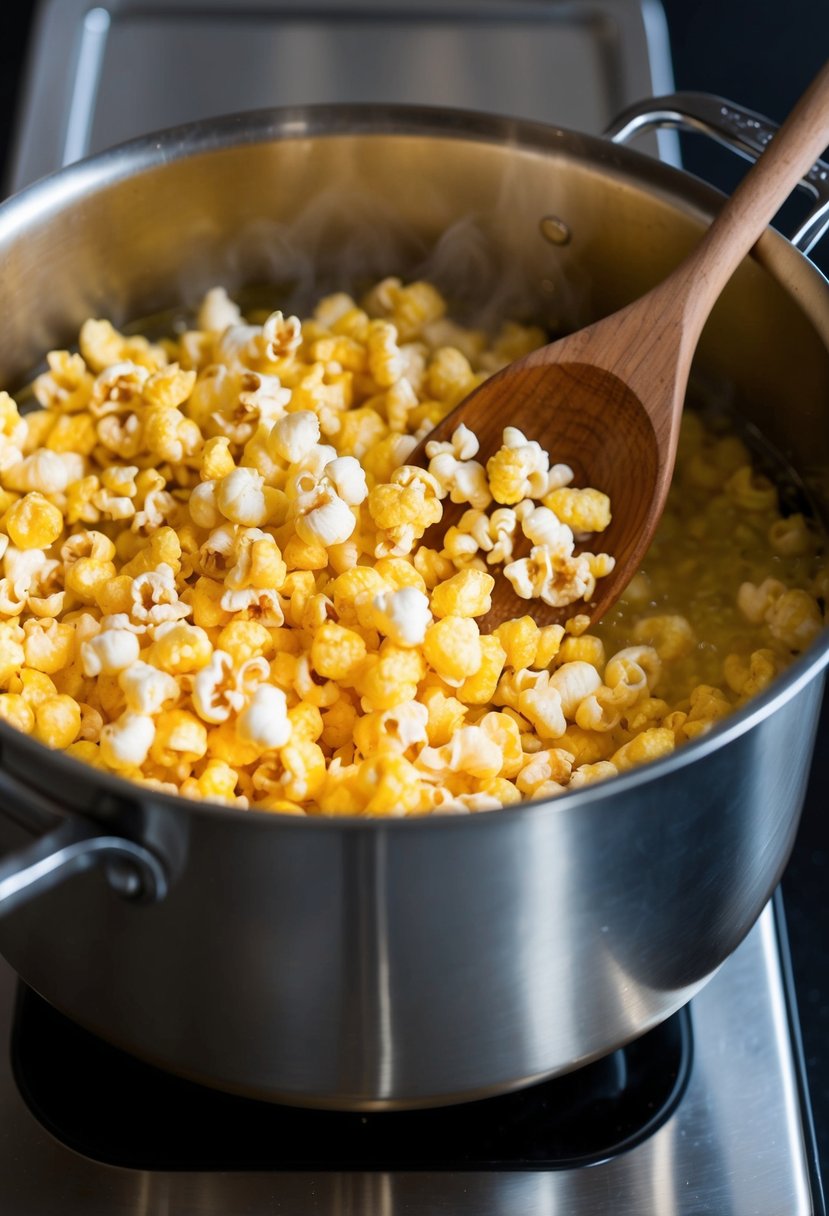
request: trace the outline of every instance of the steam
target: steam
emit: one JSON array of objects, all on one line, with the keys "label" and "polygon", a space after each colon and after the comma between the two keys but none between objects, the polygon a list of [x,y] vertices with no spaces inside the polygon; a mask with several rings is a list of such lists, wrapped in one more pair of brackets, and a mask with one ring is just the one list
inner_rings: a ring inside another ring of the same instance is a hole
[{"label": "steam", "polygon": [[209,243],[204,244],[197,258],[190,256],[179,278],[180,299],[192,309],[211,286],[222,285],[245,306],[273,306],[305,316],[322,294],[345,289],[358,296],[373,283],[390,274],[409,280],[424,278],[435,284],[450,302],[451,313],[464,323],[492,331],[505,318],[537,322],[554,332],[567,332],[585,321],[589,287],[571,252],[552,248],[538,229],[544,212],[523,188],[521,164],[505,173],[495,199],[459,215],[449,188],[444,192],[439,176],[413,183],[409,198],[405,182],[401,183],[399,204],[360,183],[357,164],[336,165],[345,180],[318,190],[285,221],[261,214],[249,217],[229,239],[215,239],[226,221],[218,220]]}]

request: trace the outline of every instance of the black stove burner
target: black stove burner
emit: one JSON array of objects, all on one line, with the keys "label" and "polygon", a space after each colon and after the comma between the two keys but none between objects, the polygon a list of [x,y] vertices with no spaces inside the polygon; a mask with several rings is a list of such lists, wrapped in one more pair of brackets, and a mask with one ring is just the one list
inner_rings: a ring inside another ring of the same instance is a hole
[{"label": "black stove burner", "polygon": [[572,1073],[511,1094],[441,1109],[362,1114],[297,1109],[220,1093],[163,1072],[107,1044],[69,1020],[21,984],[12,1039],[14,1069],[19,1089],[33,1113],[54,1136],[76,1151],[104,1163],[131,1168],[173,1170],[447,1170],[563,1168],[605,1160],[641,1142],[665,1121],[681,1097],[691,1066],[691,1020],[685,1010],[623,1049]]}]

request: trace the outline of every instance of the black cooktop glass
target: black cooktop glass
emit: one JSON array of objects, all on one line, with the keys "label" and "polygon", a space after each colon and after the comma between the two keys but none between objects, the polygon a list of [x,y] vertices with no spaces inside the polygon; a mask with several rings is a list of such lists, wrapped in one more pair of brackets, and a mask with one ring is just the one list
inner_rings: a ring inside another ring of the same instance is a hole
[{"label": "black cooktop glass", "polygon": [[133,1168],[175,1170],[367,1170],[548,1169],[595,1163],[634,1147],[663,1123],[679,1101],[691,1066],[691,1018],[684,1010],[637,1041],[577,1071],[515,1093],[441,1109],[361,1114],[292,1108],[220,1093],[174,1076],[139,1061],[75,1025],[29,989],[20,987],[12,1042],[12,1056],[18,1087],[33,1113],[49,1131],[73,1150],[105,1163]]}]

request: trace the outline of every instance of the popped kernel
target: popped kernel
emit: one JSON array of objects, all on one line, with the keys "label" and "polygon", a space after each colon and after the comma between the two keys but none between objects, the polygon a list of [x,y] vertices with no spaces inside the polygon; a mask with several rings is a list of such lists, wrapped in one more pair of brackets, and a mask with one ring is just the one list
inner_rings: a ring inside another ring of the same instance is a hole
[{"label": "popped kernel", "polygon": [[64,523],[62,512],[39,492],[30,492],[13,504],[5,515],[5,526],[12,541],[20,549],[47,548],[62,534]]}]

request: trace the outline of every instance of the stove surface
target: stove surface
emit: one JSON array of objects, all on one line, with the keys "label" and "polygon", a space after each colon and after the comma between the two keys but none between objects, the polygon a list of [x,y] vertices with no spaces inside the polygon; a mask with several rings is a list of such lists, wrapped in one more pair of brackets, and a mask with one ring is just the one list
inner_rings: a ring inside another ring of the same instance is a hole
[{"label": "stove surface", "polygon": [[596,1164],[644,1142],[669,1117],[681,1099],[691,1072],[692,1036],[688,1011],[684,1010],[629,1045],[570,1074],[505,1095],[439,1109],[367,1113],[298,1109],[211,1090],[147,1065],[75,1025],[29,989],[20,988],[11,1041],[13,1073],[24,1100],[42,1124],[69,1148],[103,1163],[147,1170],[333,1170],[355,1171],[559,1168]]},{"label": "stove surface", "polygon": [[[369,1117],[292,1111],[204,1093],[211,1138],[194,1158],[192,1134],[181,1129],[182,1107],[168,1106],[171,1087],[198,1088],[164,1077],[157,1092],[135,1064],[136,1087],[114,1074],[108,1087],[90,1075],[91,1094],[107,1104],[98,1125],[109,1124],[119,1166],[92,1159],[94,1137],[72,1120],[73,1094],[82,1111],[83,1060],[50,1058],[54,1045],[45,1042],[37,1069],[37,1034],[59,1017],[34,1000],[35,1025],[13,1035],[18,984],[12,970],[0,964],[0,1211],[27,1216],[59,1211],[62,1216],[266,1215],[415,1216],[444,1212],[459,1216],[605,1216],[698,1216],[824,1216],[819,1183],[812,1171],[813,1147],[782,964],[775,915],[770,905],[746,940],[691,1005],[687,1016],[693,1044],[689,1053],[682,1018],[659,1031],[668,1064],[661,1082],[664,1105],[649,1126],[613,1137],[613,1120],[583,1119],[582,1132],[593,1122],[593,1148],[561,1153],[555,1137],[574,1133],[555,1109],[540,1119],[546,1098],[563,1085],[571,1097],[584,1088],[578,1078],[563,1078],[535,1087],[535,1092],[444,1111]],[[259,1138],[239,1157],[238,1104],[262,1108]],[[26,1104],[14,1073],[57,1132],[59,1122],[45,1108],[62,1110],[60,1133],[83,1144],[85,1153],[70,1147],[44,1128]],[[340,1127],[359,1138],[361,1127],[384,1127],[361,1157],[342,1151]],[[608,1092],[616,1091],[623,1052],[600,1062]],[[156,1109],[157,1125],[135,1140],[136,1114]],[[648,1038],[628,1049],[627,1060],[644,1050]],[[69,1090],[47,1101],[50,1084]],[[483,1127],[494,1141],[476,1136]],[[302,1147],[303,1132],[315,1140]],[[290,1136],[278,1132],[294,1125]]]}]

